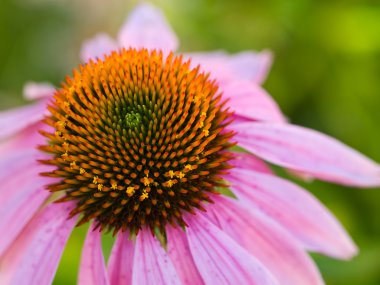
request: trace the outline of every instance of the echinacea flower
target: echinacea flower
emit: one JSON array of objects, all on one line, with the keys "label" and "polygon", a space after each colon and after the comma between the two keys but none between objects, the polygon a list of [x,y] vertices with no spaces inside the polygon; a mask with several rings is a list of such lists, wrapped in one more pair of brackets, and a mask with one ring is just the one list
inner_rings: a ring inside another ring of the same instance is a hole
[{"label": "echinacea flower", "polygon": [[[305,190],[291,182],[276,176],[266,162],[279,165],[298,175],[359,187],[375,187],[380,185],[380,167],[374,162],[334,139],[312,130],[289,124],[276,104],[260,86],[265,79],[271,60],[269,52],[229,55],[223,52],[176,55],[178,41],[160,11],[146,3],[135,10],[120,31],[117,42],[103,34],[85,43],[81,53],[84,63],[56,90],[48,84],[29,84],[25,89],[26,97],[38,101],[31,105],[0,113],[0,217],[0,284],[51,284],[66,242],[76,224],[92,223],[83,247],[78,284],[273,284],[296,285],[323,284],[323,280],[307,251],[315,251],[337,258],[348,259],[357,253],[356,246],[332,214],[316,199]],[[111,230],[117,237],[106,269],[102,252],[101,234]]]}]

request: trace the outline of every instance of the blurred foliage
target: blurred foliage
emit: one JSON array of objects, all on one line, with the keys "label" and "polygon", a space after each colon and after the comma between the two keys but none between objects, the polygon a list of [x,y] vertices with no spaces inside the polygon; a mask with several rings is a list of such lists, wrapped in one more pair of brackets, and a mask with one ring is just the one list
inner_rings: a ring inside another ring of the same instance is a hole
[{"label": "blurred foliage", "polygon": [[[275,53],[275,63],[265,86],[277,101],[291,122],[316,129],[334,136],[380,162],[379,144],[380,140],[380,2],[376,0],[294,0],[290,1],[274,0],[247,1],[243,0],[191,0],[158,0],[153,2],[163,9],[181,41],[181,51],[196,51],[222,49],[232,52],[269,48]],[[25,81],[50,81],[57,85],[79,62],[78,56],[81,42],[99,32],[107,32],[114,36],[126,16],[137,1],[67,0],[0,0],[0,110],[24,103],[21,93]],[[371,285],[380,284],[380,191],[352,189],[316,181],[304,186],[309,189],[331,209],[352,235],[361,250],[359,255],[349,263],[315,255],[316,260],[328,285]],[[86,227],[80,227],[74,231],[58,271],[55,284],[74,284]],[[108,236],[103,240],[108,256],[113,238]]]}]

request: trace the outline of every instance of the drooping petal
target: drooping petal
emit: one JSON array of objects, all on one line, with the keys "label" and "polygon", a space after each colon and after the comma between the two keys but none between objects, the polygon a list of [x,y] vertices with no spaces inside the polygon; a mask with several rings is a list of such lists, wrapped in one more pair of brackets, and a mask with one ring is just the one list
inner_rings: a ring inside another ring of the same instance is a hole
[{"label": "drooping petal", "polygon": [[97,35],[91,39],[85,41],[82,45],[80,53],[80,57],[83,62],[86,62],[91,59],[96,59],[100,58],[100,59],[104,58],[104,56],[118,49],[118,46],[116,42],[111,37],[106,34],[101,33]]},{"label": "drooping petal", "polygon": [[138,5],[132,12],[122,27],[118,35],[118,39],[120,46],[127,48],[131,47],[136,48],[159,49],[165,52],[175,51],[178,47],[178,40],[171,27],[170,27],[161,11],[157,8],[147,3]]},{"label": "drooping petal", "polygon": [[46,100],[41,100],[36,103],[21,107],[0,112],[0,141],[16,133],[33,124],[42,119],[46,111]]},{"label": "drooping petal", "polygon": [[232,182],[231,189],[242,203],[246,203],[250,208],[255,207],[259,209],[271,217],[296,237],[308,250],[315,251],[338,258],[345,259],[352,258],[357,252],[357,248],[341,225],[333,215],[312,195],[297,185],[291,182],[275,176],[236,168],[231,170],[228,180]]},{"label": "drooping petal", "polygon": [[259,285],[278,284],[278,283],[267,269],[258,261],[232,239],[205,218],[200,214],[186,220],[189,226],[187,229],[187,235],[192,255],[195,263],[206,285],[220,284],[218,285],[243,284]]},{"label": "drooping petal", "polygon": [[231,123],[236,124],[250,122],[253,120],[237,115],[238,114],[233,114],[232,117],[233,118],[233,122]]},{"label": "drooping petal", "polygon": [[46,130],[51,127],[41,122],[37,122],[30,125],[26,128],[12,136],[0,142],[0,157],[8,153],[13,152],[18,152],[22,150],[32,149],[36,149],[37,145],[42,145],[47,139],[38,132],[41,130]]},{"label": "drooping petal", "polygon": [[265,162],[260,159],[249,153],[239,152],[234,152],[234,159],[230,161],[230,164],[235,167],[254,170],[259,172],[268,173],[272,173],[271,169],[269,167]]},{"label": "drooping petal", "polygon": [[116,241],[112,249],[108,266],[108,270],[110,278],[110,283],[113,285],[118,285],[131,284],[132,280],[132,275],[134,252],[134,246],[133,242],[129,238],[129,233],[119,233],[116,239]]},{"label": "drooping petal", "polygon": [[[21,172],[25,167],[29,167],[33,164],[35,164],[35,159],[37,156],[37,150],[31,149],[16,151],[12,152],[2,153],[0,161],[0,180],[3,181],[10,179],[17,180],[17,174],[21,173]],[[1,189],[7,189],[0,184],[0,191],[4,191]]]},{"label": "drooping petal", "polygon": [[137,236],[135,252],[133,264],[133,272],[132,285],[149,285],[153,284],[158,285],[166,285],[181,284],[179,277],[169,257],[159,242],[152,235],[148,229],[142,229]]},{"label": "drooping petal", "polygon": [[[37,162],[37,160],[43,157],[37,150],[30,149],[32,150],[22,150],[3,154],[0,161],[0,179],[3,183],[0,183],[0,204],[7,204],[11,207],[16,205],[8,202],[14,197],[17,200],[23,200],[21,190],[16,191],[15,189],[20,189],[24,186],[28,188],[39,188],[42,186],[53,182],[56,178],[43,177],[39,175],[41,172],[45,172],[52,169],[52,166],[43,165]],[[24,179],[20,178],[24,176]]]},{"label": "drooping petal", "polygon": [[229,105],[236,115],[252,120],[282,123],[286,122],[285,118],[277,104],[263,88],[258,85],[251,82],[239,80],[233,80],[235,81],[220,85],[224,97],[229,99]]},{"label": "drooping petal", "polygon": [[54,86],[51,84],[47,82],[43,82],[39,83],[35,82],[28,82],[24,85],[23,92],[24,98],[31,100],[39,99],[53,96],[56,90]]},{"label": "drooping petal", "polygon": [[292,176],[302,180],[306,182],[312,182],[314,179],[314,177],[309,174],[305,173],[304,172],[290,169],[287,169],[287,172]]},{"label": "drooping petal", "polygon": [[[235,158],[229,162],[232,166],[244,169],[253,170],[258,172],[269,173],[273,173],[269,166],[262,160],[259,158],[250,153],[244,152],[234,152],[234,154]],[[302,172],[288,169],[288,173],[293,176],[303,180],[307,182],[310,182],[314,179],[311,176]]]},{"label": "drooping petal", "polygon": [[35,170],[24,169],[20,174],[3,182],[0,191],[1,196],[0,197],[0,233],[7,233],[0,236],[0,257],[30,220],[50,194],[44,187],[44,179],[38,175]]},{"label": "drooping petal", "polygon": [[1,258],[0,284],[15,285],[25,285],[36,284],[40,285],[51,284],[53,279],[66,243],[76,222],[76,219],[67,219],[69,212],[73,209],[73,204],[69,203],[64,203],[60,204],[51,204],[44,208],[37,214],[20,234],[13,244]]},{"label": "drooping petal", "polygon": [[235,80],[246,80],[260,85],[265,81],[272,63],[272,53],[266,50],[261,52],[256,52],[248,51],[230,55],[222,51],[203,53],[194,53],[188,54],[188,57],[192,59],[193,66],[200,64],[202,69],[211,73],[211,77],[217,79],[219,83],[229,82]]},{"label": "drooping petal", "polygon": [[110,284],[108,276],[105,265],[101,242],[101,233],[99,229],[95,229],[92,225],[89,229],[82,251],[81,261],[78,282],[79,285],[106,285]]},{"label": "drooping petal", "polygon": [[208,212],[213,211],[218,220],[222,230],[232,237],[236,241],[259,260],[283,285],[303,285],[324,284],[320,275],[315,265],[304,249],[300,247],[296,240],[280,226],[267,216],[254,209],[242,206],[242,204],[227,197],[219,196],[214,198],[215,204],[208,208]]},{"label": "drooping petal", "polygon": [[47,170],[46,166],[41,165],[36,162],[39,156],[36,150],[22,150],[4,153],[0,152],[1,156],[0,163],[0,181],[3,181],[0,185],[0,232],[8,234],[0,235],[0,256],[12,242],[32,217],[43,202],[49,196],[49,192],[44,189],[44,185],[52,181],[52,179],[40,176],[39,173]]},{"label": "drooping petal", "polygon": [[268,50],[263,51],[258,53],[251,52],[247,52],[249,51],[239,53],[231,59],[231,64],[234,68],[234,73],[241,78],[245,78],[254,82],[258,84],[262,84],[266,79],[273,61],[273,57],[272,53]]},{"label": "drooping petal", "polygon": [[380,166],[356,151],[334,139],[316,131],[293,125],[284,124],[256,123],[246,123],[236,124],[232,127],[237,133],[235,137],[239,145],[258,156],[273,163],[314,176],[321,179],[348,185],[363,187],[374,187],[380,185]]},{"label": "drooping petal", "polygon": [[204,284],[202,277],[201,277],[195,264],[190,251],[188,242],[184,231],[179,228],[167,227],[167,250],[168,254],[172,261],[176,269],[181,280],[183,285],[191,285],[195,284],[200,285]]}]

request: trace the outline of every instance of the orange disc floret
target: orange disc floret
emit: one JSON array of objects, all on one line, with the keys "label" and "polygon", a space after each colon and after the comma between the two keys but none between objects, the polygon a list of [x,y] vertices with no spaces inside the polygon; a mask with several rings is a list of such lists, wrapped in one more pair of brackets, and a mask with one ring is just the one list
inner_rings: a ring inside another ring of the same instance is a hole
[{"label": "orange disc floret", "polygon": [[189,61],[184,62],[182,57],[170,54],[165,58],[161,52],[130,49],[123,49],[95,62],[91,61],[75,70],[73,76],[66,79],[48,107],[50,115],[43,121],[55,129],[51,132],[40,132],[48,139],[48,143],[39,149],[52,155],[42,163],[54,165],[56,169],[43,175],[59,178],[57,183],[47,186],[51,192],[63,191],[66,195],[58,201],[76,200],[77,205],[70,215],[82,214],[79,224],[94,219],[100,228],[113,231],[126,230],[136,233],[144,225],[164,231],[166,223],[185,226],[182,215],[186,212],[194,213],[194,209],[203,209],[201,202],[212,202],[208,194],[217,192],[216,188],[224,186],[221,177],[230,166],[228,162],[232,156],[228,149],[234,144],[230,141],[234,133],[225,130],[232,117],[220,95],[216,84],[197,68],[191,70]]}]

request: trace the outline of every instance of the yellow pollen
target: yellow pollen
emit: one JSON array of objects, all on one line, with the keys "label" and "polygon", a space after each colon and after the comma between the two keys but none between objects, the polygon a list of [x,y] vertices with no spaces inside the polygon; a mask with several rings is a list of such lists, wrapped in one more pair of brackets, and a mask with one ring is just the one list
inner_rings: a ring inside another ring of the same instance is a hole
[{"label": "yellow pollen", "polygon": [[193,170],[193,169],[192,165],[188,164],[185,166],[185,171],[189,171]]},{"label": "yellow pollen", "polygon": [[98,184],[98,180],[99,180],[98,176],[95,176],[93,179],[93,183],[96,184]]},{"label": "yellow pollen", "polygon": [[116,190],[118,186],[117,183],[112,183],[111,186],[112,189],[115,190]]},{"label": "yellow pollen", "polygon": [[98,184],[97,187],[99,191],[102,191],[103,187],[104,187],[103,184]]},{"label": "yellow pollen", "polygon": [[205,137],[209,136],[209,130],[204,129],[203,131],[205,136],[207,136]]},{"label": "yellow pollen", "polygon": [[175,175],[175,174],[173,170],[170,170],[168,173],[168,175],[171,177],[169,178],[173,178]]},{"label": "yellow pollen", "polygon": [[76,161],[72,161],[70,164],[70,168],[73,169],[76,165]]},{"label": "yellow pollen", "polygon": [[143,182],[145,186],[149,186],[151,182],[149,178],[148,177],[144,177],[143,180]]},{"label": "yellow pollen", "polygon": [[174,180],[169,180],[165,182],[164,185],[165,186],[171,188],[175,183],[176,185],[176,181]]},{"label": "yellow pollen", "polygon": [[139,199],[141,201],[142,201],[148,198],[149,196],[149,194],[145,191],[147,190],[144,190]]},{"label": "yellow pollen", "polygon": [[186,176],[185,175],[183,172],[182,172],[178,172],[180,173],[176,176],[181,179]]},{"label": "yellow pollen", "polygon": [[62,137],[62,132],[60,131],[55,131],[55,135],[60,137],[61,135]]},{"label": "yellow pollen", "polygon": [[204,122],[202,121],[200,121],[198,127],[199,128],[205,127],[204,126]]},{"label": "yellow pollen", "polygon": [[202,112],[200,116],[204,118],[207,116],[206,112]]},{"label": "yellow pollen", "polygon": [[194,96],[193,102],[195,103],[199,102],[199,97],[198,96]]},{"label": "yellow pollen", "polygon": [[68,158],[68,154],[67,151],[60,156],[65,160]]},{"label": "yellow pollen", "polygon": [[80,174],[83,174],[87,171],[85,169],[81,168],[79,170]]},{"label": "yellow pollen", "polygon": [[58,121],[56,124],[58,129],[64,129],[66,126],[66,122],[62,121]]},{"label": "yellow pollen", "polygon": [[129,197],[131,197],[135,192],[135,191],[134,187],[131,186],[127,187],[127,188],[126,192]]}]

